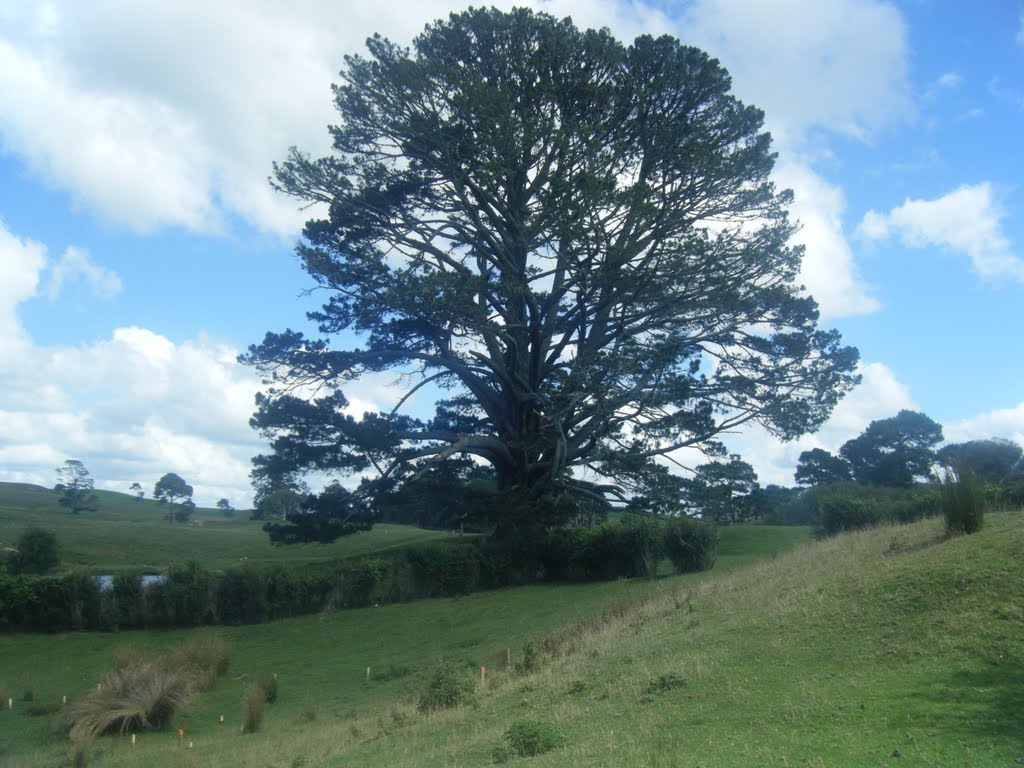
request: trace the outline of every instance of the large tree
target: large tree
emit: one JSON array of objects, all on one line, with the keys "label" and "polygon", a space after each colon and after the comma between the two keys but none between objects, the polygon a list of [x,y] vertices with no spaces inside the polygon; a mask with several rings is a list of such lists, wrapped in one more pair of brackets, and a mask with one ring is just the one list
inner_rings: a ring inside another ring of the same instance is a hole
[{"label": "large tree", "polygon": [[725,524],[738,522],[753,515],[752,494],[758,489],[757,476],[752,466],[737,455],[730,455],[727,461],[716,461],[705,464],[697,468],[693,477],[687,480],[685,486],[685,502],[692,513],[699,514],[703,519]]},{"label": "large tree", "polygon": [[[856,349],[842,346],[837,332],[818,329],[816,303],[795,284],[801,257],[786,208],[792,196],[769,181],[774,159],[760,111],[731,97],[729,76],[715,59],[670,37],[640,37],[627,48],[605,30],[580,31],[569,21],[525,10],[472,9],[428,26],[408,50],[378,36],[369,40],[367,56],[348,56],[334,92],[338,117],[331,156],[313,159],[295,148],[274,173],[275,186],[323,215],[308,222],[296,252],[328,302],[311,316],[324,336],[315,340],[293,330],[269,334],[242,359],[264,371],[270,389],[259,397],[253,425],[270,439],[273,452],[254,459],[256,482],[286,483],[306,471],[374,473],[389,483],[424,472],[431,462],[463,453],[493,466],[498,492],[517,499],[515,525],[555,524],[573,511],[575,497],[623,502],[659,492],[675,493],[658,459],[688,446],[720,454],[719,434],[755,422],[786,440],[818,427],[855,380]],[[408,415],[404,396],[394,410],[356,417],[346,412],[345,383],[376,372],[390,372],[408,395],[419,388],[443,394],[432,420]],[[335,342],[355,332],[359,346]]]},{"label": "large tree", "polygon": [[923,413],[902,409],[896,416],[871,422],[861,435],[844,443],[839,452],[850,467],[855,480],[861,483],[886,486],[906,487],[931,475],[932,467],[936,460],[934,447],[943,440],[942,426]]},{"label": "large tree", "polygon": [[99,508],[99,498],[93,491],[95,482],[81,460],[66,460],[63,467],[56,468],[58,480],[54,490],[61,494],[58,503],[69,509],[75,514],[85,511],[93,511]]}]

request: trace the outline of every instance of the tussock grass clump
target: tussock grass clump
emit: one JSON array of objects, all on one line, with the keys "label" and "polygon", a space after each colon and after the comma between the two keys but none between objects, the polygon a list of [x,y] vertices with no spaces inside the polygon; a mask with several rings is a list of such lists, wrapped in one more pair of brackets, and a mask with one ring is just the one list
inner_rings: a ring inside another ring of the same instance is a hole
[{"label": "tussock grass clump", "polygon": [[262,690],[264,694],[265,702],[269,704],[276,703],[278,696],[278,678],[276,673],[264,675],[257,684],[258,688]]},{"label": "tussock grass clump", "polygon": [[151,730],[165,726],[179,708],[186,704],[196,692],[209,689],[216,678],[227,671],[231,655],[230,645],[218,637],[202,635],[164,656],[152,657],[143,650],[132,648],[116,653],[114,668],[101,679],[97,688],[68,706],[67,719],[71,739],[76,742],[92,739],[106,733]]},{"label": "tussock grass clump", "polygon": [[242,732],[246,734],[256,733],[262,728],[267,700],[265,691],[261,686],[255,685],[246,690],[242,700],[243,708],[243,717]]},{"label": "tussock grass clump", "polygon": [[73,768],[87,768],[91,761],[91,753],[94,737],[88,736],[84,736],[73,741],[72,748],[72,758],[71,763]]},{"label": "tussock grass clump", "polygon": [[115,731],[122,733],[160,728],[167,724],[176,711],[188,701],[198,688],[192,668],[172,668],[158,660],[137,659],[107,673],[97,689],[69,705],[70,739],[77,742]]},{"label": "tussock grass clump", "polygon": [[983,528],[985,499],[983,486],[971,470],[961,461],[946,469],[946,477],[941,486],[941,506],[947,535],[951,536],[975,533]]}]

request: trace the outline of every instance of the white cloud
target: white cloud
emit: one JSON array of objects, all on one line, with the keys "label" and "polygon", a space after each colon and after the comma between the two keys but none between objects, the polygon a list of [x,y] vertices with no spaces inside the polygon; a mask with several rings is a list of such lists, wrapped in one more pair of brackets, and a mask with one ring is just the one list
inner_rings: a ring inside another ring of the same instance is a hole
[{"label": "white cloud", "polygon": [[909,199],[886,214],[871,210],[863,218],[859,230],[866,239],[877,240],[897,237],[904,246],[914,248],[940,247],[968,255],[975,271],[984,278],[1008,277],[1024,283],[1024,261],[1014,255],[1011,244],[1002,229],[1003,210],[996,198],[993,186],[988,182],[963,186],[935,200]]},{"label": "white cloud", "polygon": [[58,262],[51,268],[46,291],[51,302],[57,299],[66,285],[81,280],[85,282],[94,297],[103,300],[108,300],[120,293],[123,287],[122,282],[116,272],[96,264],[91,259],[86,250],[72,246],[67,248]]},{"label": "white cloud", "polygon": [[843,232],[842,215],[845,207],[842,192],[837,186],[831,185],[805,165],[791,162],[780,162],[777,167],[774,176],[780,187],[794,190],[794,202],[789,210],[802,226],[794,239],[806,247],[800,275],[801,282],[818,303],[824,319],[871,313],[881,306],[871,295],[871,288],[863,283],[857,275],[853,254]]},{"label": "white cloud", "polygon": [[899,11],[889,3],[858,0],[782,0],[770,3],[752,3],[747,0],[699,0],[690,7],[685,18],[682,37],[718,56],[733,77],[736,92],[745,100],[764,109],[771,132],[786,143],[816,126],[862,137],[887,124],[907,118],[912,111],[907,73],[908,53],[905,24]]},{"label": "white cloud", "polygon": [[1019,13],[1019,26],[1018,31],[1016,37],[1016,42],[1021,45],[1024,45],[1024,8]]},{"label": "white cloud", "polygon": [[[83,460],[100,487],[123,490],[136,481],[149,488],[167,471],[178,472],[196,488],[197,502],[208,506],[224,495],[240,508],[248,505],[250,458],[265,446],[248,424],[259,383],[256,373],[236,363],[237,349],[204,336],[177,343],[149,330],[132,326],[115,329],[108,340],[76,347],[36,345],[17,317],[18,305],[35,296],[46,265],[46,247],[11,234],[0,223],[0,376],[5,384],[0,390],[0,480],[54,484],[53,468],[69,457]],[[68,269],[91,264],[80,249],[68,248],[60,263]],[[97,279],[100,289],[110,289],[109,275],[99,268],[93,275],[85,268],[86,280]]]},{"label": "white cloud", "polygon": [[956,89],[962,85],[963,81],[963,77],[959,74],[955,72],[947,72],[940,76],[935,82],[935,86],[939,88]]},{"label": "white cloud", "polygon": [[989,411],[970,418],[944,423],[943,430],[945,440],[951,443],[964,442],[970,440],[994,438],[1002,438],[1011,440],[1024,447],[1024,401],[1017,406]]}]

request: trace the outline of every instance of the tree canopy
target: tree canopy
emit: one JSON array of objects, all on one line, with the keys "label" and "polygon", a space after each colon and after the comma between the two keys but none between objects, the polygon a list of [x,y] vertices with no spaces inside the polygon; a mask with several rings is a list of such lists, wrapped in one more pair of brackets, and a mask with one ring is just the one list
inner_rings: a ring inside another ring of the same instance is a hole
[{"label": "tree canopy", "polygon": [[928,477],[936,460],[934,448],[943,438],[941,426],[923,413],[902,409],[896,416],[871,422],[861,435],[845,443],[840,449],[840,456],[847,462],[856,481],[865,484],[889,486],[910,486],[918,479]]},{"label": "tree canopy", "polygon": [[[311,318],[319,325],[320,339],[290,330],[270,333],[242,359],[263,371],[269,389],[259,396],[252,424],[271,441],[272,453],[254,458],[254,481],[286,486],[304,472],[372,474],[386,486],[423,475],[450,456],[467,455],[491,467],[496,489],[521,516],[512,525],[556,524],[574,513],[580,499],[621,504],[670,497],[681,489],[658,459],[688,446],[722,456],[721,433],[754,422],[785,440],[818,428],[855,380],[856,349],[842,345],[838,332],[819,329],[817,305],[796,283],[802,251],[791,244],[790,192],[777,190],[769,178],[775,157],[759,111],[730,95],[730,77],[714,58],[673,38],[642,36],[626,47],[605,30],[580,31],[569,21],[525,10],[470,9],[428,26],[408,50],[376,35],[364,55],[348,55],[333,97],[340,120],[331,129],[334,154],[315,159],[294,148],[274,170],[273,185],[318,212],[307,224],[296,253],[328,300]],[[405,392],[393,411],[349,414],[343,388],[352,380],[386,371]],[[407,397],[418,390],[440,393],[432,419],[409,414]]]},{"label": "tree canopy", "polygon": [[153,497],[159,502],[168,504],[168,522],[172,522],[177,518],[181,523],[188,519],[194,506],[191,499],[193,492],[193,487],[187,484],[184,479],[174,473],[167,473],[154,485]]},{"label": "tree canopy", "polygon": [[816,448],[801,453],[798,459],[798,463],[795,472],[795,480],[798,485],[816,486],[848,481],[852,479],[850,466],[843,458],[835,456],[824,449]]},{"label": "tree canopy", "polygon": [[936,452],[936,458],[943,464],[950,465],[959,462],[968,468],[978,477],[987,482],[1000,483],[1008,480],[1017,475],[1024,475],[1024,450],[1013,441],[997,438],[981,440],[974,440],[944,446]]},{"label": "tree canopy", "polygon": [[95,482],[81,460],[66,460],[64,466],[56,469],[58,480],[54,490],[61,494],[58,503],[69,509],[75,514],[85,511],[93,511],[99,508],[99,498],[93,491]]}]

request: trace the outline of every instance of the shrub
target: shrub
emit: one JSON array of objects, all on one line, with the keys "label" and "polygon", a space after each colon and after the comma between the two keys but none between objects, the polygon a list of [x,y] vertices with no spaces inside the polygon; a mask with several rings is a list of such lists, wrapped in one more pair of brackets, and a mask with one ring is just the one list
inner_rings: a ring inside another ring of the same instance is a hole
[{"label": "shrub", "polygon": [[442,662],[435,667],[419,695],[417,707],[420,712],[429,712],[458,706],[468,699],[473,689],[473,683],[466,670],[457,668],[449,662]]},{"label": "shrub", "polygon": [[972,471],[963,462],[959,462],[953,467],[947,467],[946,476],[941,488],[941,503],[946,532],[949,536],[978,532],[983,527],[984,511],[984,489]]},{"label": "shrub", "polygon": [[666,522],[663,535],[663,547],[676,573],[683,573],[707,570],[713,567],[717,556],[719,533],[713,524],[686,517],[675,517]]},{"label": "shrub", "polygon": [[44,574],[50,572],[59,565],[58,545],[55,534],[51,531],[33,527],[20,536],[16,545],[16,551],[9,558],[9,568],[14,573],[37,574]]},{"label": "shrub", "polygon": [[539,653],[536,646],[532,640],[526,640],[523,646],[522,659],[516,662],[515,667],[517,674],[523,675],[531,673],[538,669],[540,662]]},{"label": "shrub", "polygon": [[192,670],[199,690],[209,690],[214,686],[216,679],[225,675],[229,670],[233,652],[230,643],[222,637],[211,632],[201,631],[171,653],[167,663],[171,666],[188,668]]},{"label": "shrub", "polygon": [[247,734],[256,733],[261,729],[265,713],[266,699],[266,693],[264,689],[257,685],[249,688],[245,693],[242,700],[243,708],[243,719],[242,732]]},{"label": "shrub", "polygon": [[524,719],[513,722],[505,733],[504,737],[510,753],[518,757],[527,757],[543,754],[564,745],[567,739],[564,730],[557,724],[549,721],[528,719]]},{"label": "shrub", "polygon": [[271,704],[276,702],[278,695],[278,679],[276,673],[264,675],[259,681],[258,686],[263,692],[266,703]]}]

